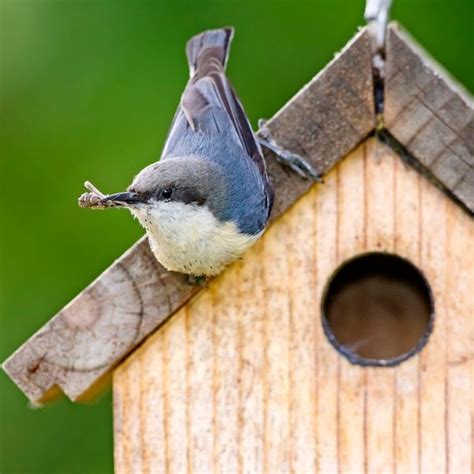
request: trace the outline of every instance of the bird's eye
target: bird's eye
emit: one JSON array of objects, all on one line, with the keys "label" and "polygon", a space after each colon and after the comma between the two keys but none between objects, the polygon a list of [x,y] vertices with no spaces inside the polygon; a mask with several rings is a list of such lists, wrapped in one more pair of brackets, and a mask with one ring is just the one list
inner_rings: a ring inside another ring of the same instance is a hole
[{"label": "bird's eye", "polygon": [[161,193],[161,197],[164,199],[168,199],[171,198],[172,194],[172,189],[170,188],[165,188],[167,189],[163,189]]}]

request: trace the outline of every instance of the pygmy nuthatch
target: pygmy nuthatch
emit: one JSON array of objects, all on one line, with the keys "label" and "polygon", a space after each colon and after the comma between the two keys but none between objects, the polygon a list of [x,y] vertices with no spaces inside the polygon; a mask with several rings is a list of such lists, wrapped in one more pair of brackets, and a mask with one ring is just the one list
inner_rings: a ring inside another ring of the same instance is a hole
[{"label": "pygmy nuthatch", "polygon": [[267,225],[272,207],[273,195],[261,149],[241,104],[224,72],[233,34],[232,27],[202,32],[190,39],[186,49],[191,77],[185,89],[170,129],[160,161],[147,166],[135,178],[126,192],[104,196],[95,194],[96,202],[91,204],[89,194],[79,198],[82,206],[112,207],[121,206],[129,209],[146,230],[152,250],[159,262],[169,270],[196,276],[209,276],[217,274],[227,265],[239,257],[261,236]]}]

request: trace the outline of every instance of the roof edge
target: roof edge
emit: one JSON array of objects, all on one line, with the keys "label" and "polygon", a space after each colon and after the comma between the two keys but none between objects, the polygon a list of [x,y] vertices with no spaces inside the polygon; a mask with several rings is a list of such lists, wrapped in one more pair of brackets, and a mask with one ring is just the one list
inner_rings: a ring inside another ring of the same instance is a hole
[{"label": "roof edge", "polygon": [[404,30],[396,23],[391,23],[388,29],[386,49],[383,122],[386,130],[406,151],[415,160],[419,162],[418,170],[423,172],[432,182],[442,188],[446,193],[471,214],[474,213],[474,102],[469,92],[448,73]]}]

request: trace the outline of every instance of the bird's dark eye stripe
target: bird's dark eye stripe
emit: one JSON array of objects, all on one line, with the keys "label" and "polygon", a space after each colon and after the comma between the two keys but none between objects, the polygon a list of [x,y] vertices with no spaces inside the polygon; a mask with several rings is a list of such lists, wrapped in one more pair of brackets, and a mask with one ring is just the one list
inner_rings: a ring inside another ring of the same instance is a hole
[{"label": "bird's dark eye stripe", "polygon": [[128,191],[137,195],[144,201],[146,201],[150,198],[151,194],[150,192],[137,191],[133,188],[128,188]]}]

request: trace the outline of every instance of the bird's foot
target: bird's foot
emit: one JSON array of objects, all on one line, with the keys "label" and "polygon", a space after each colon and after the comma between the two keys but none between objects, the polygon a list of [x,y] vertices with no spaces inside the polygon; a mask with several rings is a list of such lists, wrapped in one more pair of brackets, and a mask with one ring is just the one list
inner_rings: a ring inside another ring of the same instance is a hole
[{"label": "bird's foot", "polygon": [[208,287],[208,281],[206,276],[204,275],[197,276],[195,275],[184,274],[184,277],[185,281],[188,285],[197,287],[206,288]]},{"label": "bird's foot", "polygon": [[305,158],[282,147],[278,144],[272,136],[270,130],[265,125],[266,122],[263,118],[258,121],[259,130],[258,139],[260,145],[268,149],[274,153],[278,162],[286,166],[303,178],[313,180],[318,182],[322,182],[322,174],[317,171]]}]

